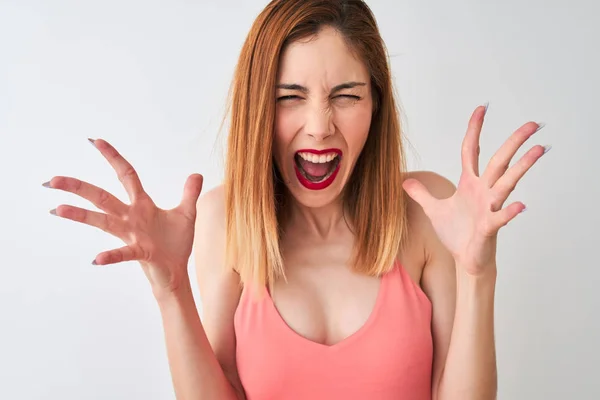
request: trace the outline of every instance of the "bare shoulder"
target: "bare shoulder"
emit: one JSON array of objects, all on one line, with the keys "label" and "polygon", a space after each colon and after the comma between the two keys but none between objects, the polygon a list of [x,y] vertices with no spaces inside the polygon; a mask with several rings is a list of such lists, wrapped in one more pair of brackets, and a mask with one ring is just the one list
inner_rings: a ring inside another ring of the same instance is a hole
[{"label": "bare shoulder", "polygon": [[[422,183],[429,192],[435,197],[439,199],[443,199],[451,197],[456,190],[456,186],[448,179],[434,172],[428,171],[412,171],[407,173],[405,179],[415,179]],[[409,221],[411,228],[419,233],[425,233],[429,225],[429,221],[421,206],[409,197],[407,196],[408,213]]]},{"label": "bare shoulder", "polygon": [[[440,276],[444,276],[449,277],[452,269],[445,266],[453,266],[453,259],[439,239],[429,219],[420,205],[408,196],[408,218],[410,235],[418,238],[418,245],[420,254],[422,254],[421,267],[421,272],[423,279],[422,283],[426,292],[430,291],[428,283],[432,278],[436,279]],[[426,171],[415,171],[407,174],[406,179],[412,178],[417,180],[424,185],[428,192],[434,197],[438,199],[445,199],[451,197],[456,190],[456,186],[448,179],[434,172]]]},{"label": "bare shoulder", "polygon": [[439,199],[451,197],[457,187],[448,179],[437,173],[430,171],[412,171],[406,174],[406,179],[412,178],[421,182],[429,191],[432,195]]},{"label": "bare shoulder", "polygon": [[210,232],[214,233],[213,239],[220,239],[219,234],[225,235],[225,191],[223,185],[219,185],[201,194],[197,202],[196,209],[197,209],[196,228],[196,233],[206,233]]},{"label": "bare shoulder", "polygon": [[194,259],[201,262],[196,264],[197,272],[203,275],[210,274],[218,269],[208,265],[205,261],[209,261],[213,264],[222,260],[219,249],[224,246],[225,230],[224,191],[223,186],[218,186],[210,190],[202,193],[197,202],[196,209],[197,213],[196,217],[194,241]]},{"label": "bare shoulder", "polygon": [[[437,248],[437,236],[427,216],[420,205],[407,195],[407,209],[409,225],[412,234],[422,238],[422,243],[431,247],[432,243]],[[415,179],[425,186],[431,195],[438,199],[443,199],[451,197],[457,188],[450,180],[434,172],[428,171],[413,171],[406,174],[406,179]]]},{"label": "bare shoulder", "polygon": [[[235,288],[235,292],[239,295],[239,276],[231,269],[226,268],[224,262],[226,233],[225,228],[225,195],[223,185],[219,185],[201,195],[197,203],[197,211],[194,241],[194,258],[200,292],[202,297],[207,296],[211,297],[212,292],[227,288]],[[206,305],[204,300],[202,305]]]},{"label": "bare shoulder", "polygon": [[199,290],[201,299],[202,321],[205,332],[213,350],[225,373],[234,386],[240,390],[240,385],[235,360],[235,342],[234,315],[237,308],[241,292],[239,275],[230,268],[225,268],[224,259],[226,234],[225,227],[225,193],[222,185],[203,193],[198,200],[194,242],[194,260]]},{"label": "bare shoulder", "polygon": [[[404,253],[398,256],[406,267],[407,271],[415,281],[420,282],[423,274],[424,268],[433,253],[442,251],[438,238],[427,216],[424,212],[421,206],[407,195],[407,212],[409,231],[408,237],[409,242],[404,248]],[[436,198],[441,199],[451,197],[455,190],[455,185],[448,179],[434,172],[428,171],[412,171],[405,174],[405,179],[415,179],[422,183],[429,192]]]}]

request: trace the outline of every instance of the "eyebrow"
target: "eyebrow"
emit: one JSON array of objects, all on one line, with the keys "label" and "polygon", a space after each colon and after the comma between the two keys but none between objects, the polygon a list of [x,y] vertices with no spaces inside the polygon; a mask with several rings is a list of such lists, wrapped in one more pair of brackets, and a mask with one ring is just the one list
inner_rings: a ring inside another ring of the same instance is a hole
[{"label": "eyebrow", "polygon": [[[365,86],[367,83],[361,82],[349,81],[351,82],[347,82],[337,85],[331,89],[331,94],[341,90],[346,89],[350,89],[359,86]],[[284,84],[277,84],[277,89],[297,90],[302,92],[306,94],[309,92],[309,89],[305,87],[298,84],[288,84],[282,83]]]}]

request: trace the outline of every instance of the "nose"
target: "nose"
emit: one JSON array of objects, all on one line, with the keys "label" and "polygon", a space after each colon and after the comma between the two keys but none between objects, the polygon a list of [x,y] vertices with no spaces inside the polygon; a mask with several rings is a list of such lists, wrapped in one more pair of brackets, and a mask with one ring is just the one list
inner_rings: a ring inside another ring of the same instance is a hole
[{"label": "nose", "polygon": [[311,108],[307,113],[306,119],[305,130],[306,134],[313,138],[315,141],[320,142],[333,135],[335,131],[331,110],[329,108],[325,108],[321,105]]}]

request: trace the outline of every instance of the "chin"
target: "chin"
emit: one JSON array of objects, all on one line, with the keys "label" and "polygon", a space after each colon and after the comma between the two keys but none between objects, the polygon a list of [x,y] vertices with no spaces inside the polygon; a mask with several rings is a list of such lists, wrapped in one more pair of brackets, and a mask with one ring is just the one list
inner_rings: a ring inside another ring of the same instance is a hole
[{"label": "chin", "polygon": [[339,199],[341,195],[341,190],[337,190],[331,186],[329,190],[323,192],[317,193],[309,193],[303,188],[296,187],[290,191],[296,202],[305,207],[314,209],[323,208],[332,204],[336,203]]}]

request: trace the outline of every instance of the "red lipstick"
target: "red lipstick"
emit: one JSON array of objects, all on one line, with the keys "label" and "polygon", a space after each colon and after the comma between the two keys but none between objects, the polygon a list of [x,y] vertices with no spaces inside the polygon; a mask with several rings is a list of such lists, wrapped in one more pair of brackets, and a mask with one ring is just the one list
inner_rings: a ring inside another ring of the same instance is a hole
[{"label": "red lipstick", "polygon": [[320,150],[312,149],[302,149],[297,151],[296,154],[303,152],[306,153],[310,153],[319,155],[321,154],[334,153],[338,154],[339,159],[335,168],[330,174],[328,178],[323,181],[319,182],[313,182],[308,179],[303,175],[294,159],[294,167],[297,178],[301,184],[305,187],[310,190],[321,190],[326,188],[332,184],[336,177],[339,171],[341,163],[341,158],[342,154],[341,149],[331,148],[329,149]]}]

